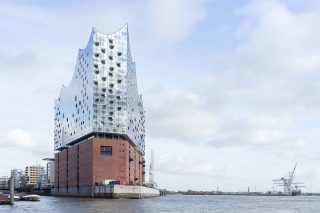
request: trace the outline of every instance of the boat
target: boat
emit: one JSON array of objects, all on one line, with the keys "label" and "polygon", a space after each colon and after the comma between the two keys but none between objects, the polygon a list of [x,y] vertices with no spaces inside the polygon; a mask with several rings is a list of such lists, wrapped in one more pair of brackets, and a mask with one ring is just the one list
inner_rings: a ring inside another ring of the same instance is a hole
[{"label": "boat", "polygon": [[26,195],[21,197],[21,200],[28,201],[40,201],[40,196],[38,195],[31,194],[33,195]]},{"label": "boat", "polygon": [[17,195],[14,195],[14,201],[18,201],[21,200],[21,197]]},{"label": "boat", "polygon": [[[21,198],[19,195],[14,195],[14,201],[18,201],[22,199]],[[8,195],[8,199],[10,200],[10,195]]]},{"label": "boat", "polygon": [[10,202],[7,196],[0,192],[0,205],[3,205],[10,204]]}]

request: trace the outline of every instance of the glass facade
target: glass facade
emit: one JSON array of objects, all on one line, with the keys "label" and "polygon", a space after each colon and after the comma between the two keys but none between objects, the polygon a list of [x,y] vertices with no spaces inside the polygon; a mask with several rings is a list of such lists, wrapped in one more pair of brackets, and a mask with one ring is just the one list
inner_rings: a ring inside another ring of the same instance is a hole
[{"label": "glass facade", "polygon": [[135,144],[140,152],[144,155],[145,145],[145,112],[143,108],[142,97],[138,94],[135,63],[132,61],[129,41],[128,26],[126,25],[118,31],[112,34],[104,34],[93,28],[87,47],[79,50],[73,77],[69,85],[62,87],[59,97],[55,100],[54,115],[54,146],[56,150],[66,147],[74,141],[93,132],[98,132],[125,135]]}]

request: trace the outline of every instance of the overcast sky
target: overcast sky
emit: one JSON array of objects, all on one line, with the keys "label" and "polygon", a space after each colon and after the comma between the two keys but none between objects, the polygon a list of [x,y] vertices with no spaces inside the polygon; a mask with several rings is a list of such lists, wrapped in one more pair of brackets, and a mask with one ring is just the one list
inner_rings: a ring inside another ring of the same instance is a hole
[{"label": "overcast sky", "polygon": [[155,153],[155,178],[161,188],[172,190],[207,190],[246,191],[248,186],[259,191],[273,190],[272,179],[280,178],[292,169],[294,162],[298,163],[296,178],[306,183],[307,191],[320,191],[320,23],[320,0],[191,0],[83,1],[1,0],[0,5],[0,158],[0,175],[8,175],[11,168],[23,168],[27,165],[42,163],[41,158],[53,156],[53,100],[58,97],[62,84],[68,85],[72,77],[78,49],[86,46],[93,25],[103,33],[113,33],[128,22],[132,56],[137,66],[138,88],[143,97],[146,114],[147,135],[146,140],[146,156],[148,161],[151,147]]}]

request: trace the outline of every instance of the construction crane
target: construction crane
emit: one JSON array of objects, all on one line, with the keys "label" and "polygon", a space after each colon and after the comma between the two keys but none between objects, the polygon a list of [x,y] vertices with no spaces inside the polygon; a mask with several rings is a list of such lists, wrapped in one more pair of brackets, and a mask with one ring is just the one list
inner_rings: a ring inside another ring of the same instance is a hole
[{"label": "construction crane", "polygon": [[305,187],[303,182],[294,182],[295,176],[295,172],[297,165],[297,163],[296,162],[292,171],[286,174],[281,178],[279,179],[273,180],[274,184],[278,185],[283,187],[283,193],[286,195],[300,195],[301,193],[301,192],[300,188]]},{"label": "construction crane", "polygon": [[154,182],[154,176],[153,172],[154,168],[154,153],[152,149],[151,152],[151,157],[149,171],[149,182],[152,183]]},{"label": "construction crane", "polygon": [[151,150],[151,157],[150,161],[149,174],[149,182],[146,183],[146,185],[153,188],[157,188],[157,185],[154,179],[154,152],[155,151]]}]

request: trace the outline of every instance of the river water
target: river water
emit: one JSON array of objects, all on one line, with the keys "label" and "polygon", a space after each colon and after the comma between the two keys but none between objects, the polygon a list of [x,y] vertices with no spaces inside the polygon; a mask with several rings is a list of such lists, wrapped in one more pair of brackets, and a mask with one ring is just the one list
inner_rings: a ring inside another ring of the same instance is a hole
[{"label": "river water", "polygon": [[94,213],[111,212],[128,213],[149,212],[153,213],[164,212],[181,212],[185,213],[206,212],[221,212],[231,213],[235,212],[256,213],[266,212],[270,213],[274,212],[281,213],[301,212],[305,213],[312,212],[320,212],[320,197],[303,196],[291,197],[277,197],[255,196],[225,196],[221,195],[217,196],[213,195],[209,196],[195,195],[169,195],[164,197],[150,198],[139,200],[115,199],[116,200],[104,199],[82,198],[50,197],[42,196],[40,202],[33,202],[19,201],[13,206],[0,205],[0,212],[11,213],[36,213],[40,212],[57,213]]}]

